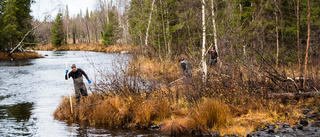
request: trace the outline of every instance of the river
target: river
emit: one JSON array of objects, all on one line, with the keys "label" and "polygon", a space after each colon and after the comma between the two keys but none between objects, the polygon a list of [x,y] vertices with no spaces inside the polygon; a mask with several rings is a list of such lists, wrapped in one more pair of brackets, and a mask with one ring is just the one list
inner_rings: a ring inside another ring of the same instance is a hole
[{"label": "river", "polygon": [[[45,58],[25,60],[0,61],[0,136],[162,136],[158,131],[152,131],[129,129],[120,129],[122,128],[109,129],[97,127],[88,127],[84,125],[75,124],[68,124],[63,121],[54,120],[53,113],[58,106],[62,96],[68,96],[68,85],[66,80],[64,79],[66,66],[66,61],[68,64],[69,72],[71,64],[76,64],[78,68],[82,68],[88,75],[93,82],[99,81],[99,74],[88,60],[88,59],[95,63],[97,68],[104,68],[103,72],[114,72],[114,66],[119,58],[121,59],[129,57],[129,55],[79,51],[37,51],[39,54],[46,55]],[[71,92],[73,93],[73,83],[71,80]],[[85,80],[85,82],[88,87],[88,83]],[[91,92],[89,89],[89,95]]]}]

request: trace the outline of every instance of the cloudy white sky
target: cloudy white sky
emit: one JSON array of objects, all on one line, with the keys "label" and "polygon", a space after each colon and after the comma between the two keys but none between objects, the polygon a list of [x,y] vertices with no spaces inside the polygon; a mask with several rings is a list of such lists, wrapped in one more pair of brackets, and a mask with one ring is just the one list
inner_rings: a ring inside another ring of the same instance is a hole
[{"label": "cloudy white sky", "polygon": [[53,20],[60,9],[61,9],[64,11],[66,7],[67,4],[68,6],[70,16],[73,16],[80,12],[80,8],[84,14],[87,8],[91,11],[94,9],[94,6],[96,2],[96,0],[34,0],[37,2],[33,4],[32,3],[31,9],[32,11],[31,15],[35,18],[33,19],[43,20],[45,15],[46,15],[52,11],[53,10],[54,10],[51,14],[51,18],[49,19]]}]

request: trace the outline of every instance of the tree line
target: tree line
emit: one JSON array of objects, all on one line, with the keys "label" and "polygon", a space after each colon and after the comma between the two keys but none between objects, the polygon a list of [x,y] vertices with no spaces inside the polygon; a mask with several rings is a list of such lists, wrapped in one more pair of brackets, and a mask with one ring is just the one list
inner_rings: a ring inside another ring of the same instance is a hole
[{"label": "tree line", "polygon": [[[115,1],[109,0],[94,0],[95,8],[92,12],[87,9],[84,13],[80,9],[78,14],[74,16],[69,16],[68,6],[61,8],[55,20],[46,22],[25,39],[25,43],[37,43],[46,44],[51,43],[59,46],[64,44],[87,43],[101,43],[105,45],[111,45],[116,43],[140,46],[143,52],[150,56],[162,59],[173,59],[178,55],[184,55],[195,61],[201,58],[203,46],[206,48],[215,47],[218,49],[219,56],[223,61],[242,60],[258,61],[264,59],[273,63],[277,66],[280,64],[287,64],[291,62],[303,62],[307,47],[307,40],[309,37],[310,57],[317,57],[319,54],[319,48],[318,44],[320,39],[317,37],[320,31],[319,26],[320,2],[316,0],[226,0],[222,1],[218,0],[186,0],[182,1],[178,0],[121,0]],[[40,22],[31,18],[30,13],[30,5],[36,1],[30,0],[25,1],[19,0],[5,0],[0,2],[0,28],[1,49],[7,49],[17,44],[25,32]],[[310,1],[310,38],[308,35],[308,1]]]}]

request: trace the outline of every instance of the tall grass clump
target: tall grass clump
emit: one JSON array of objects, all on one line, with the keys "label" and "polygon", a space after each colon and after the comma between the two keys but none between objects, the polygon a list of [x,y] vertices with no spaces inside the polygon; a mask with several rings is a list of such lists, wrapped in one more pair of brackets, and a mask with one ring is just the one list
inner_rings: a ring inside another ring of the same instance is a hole
[{"label": "tall grass clump", "polygon": [[163,123],[163,125],[161,129],[161,132],[165,134],[173,135],[190,134],[191,132],[190,123],[191,119],[187,118],[175,118],[177,119],[173,119],[165,120]]}]

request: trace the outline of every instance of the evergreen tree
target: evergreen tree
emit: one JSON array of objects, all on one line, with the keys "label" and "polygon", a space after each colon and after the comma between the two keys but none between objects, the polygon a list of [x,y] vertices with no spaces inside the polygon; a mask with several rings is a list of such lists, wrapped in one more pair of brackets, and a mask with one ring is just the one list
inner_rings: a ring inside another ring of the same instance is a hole
[{"label": "evergreen tree", "polygon": [[52,33],[51,41],[52,45],[57,47],[61,46],[64,41],[64,32],[63,28],[62,13],[58,13],[56,17],[55,21],[51,29],[51,35]]},{"label": "evergreen tree", "polygon": [[106,26],[105,30],[103,34],[103,39],[102,43],[105,45],[111,45],[115,43],[116,43],[117,40],[120,39],[121,35],[121,29],[117,18],[115,13],[114,12],[110,12],[109,15],[109,22]]},{"label": "evergreen tree", "polygon": [[13,48],[14,45],[19,42],[19,38],[24,34],[18,29],[19,27],[19,25],[17,19],[16,14],[19,9],[14,5],[15,0],[10,0],[6,3],[5,10],[6,12],[3,17],[3,26],[2,30],[4,43],[2,43],[7,49],[12,48]]},{"label": "evergreen tree", "polygon": [[[18,44],[18,43],[28,31],[32,29],[31,20],[32,18],[30,14],[31,10],[30,8],[32,3],[34,3],[34,0],[6,0],[0,2],[0,38],[1,36],[0,41],[1,49],[5,48],[9,49]],[[31,44],[35,40],[35,36],[31,34],[29,34],[27,38],[23,41]]]}]

